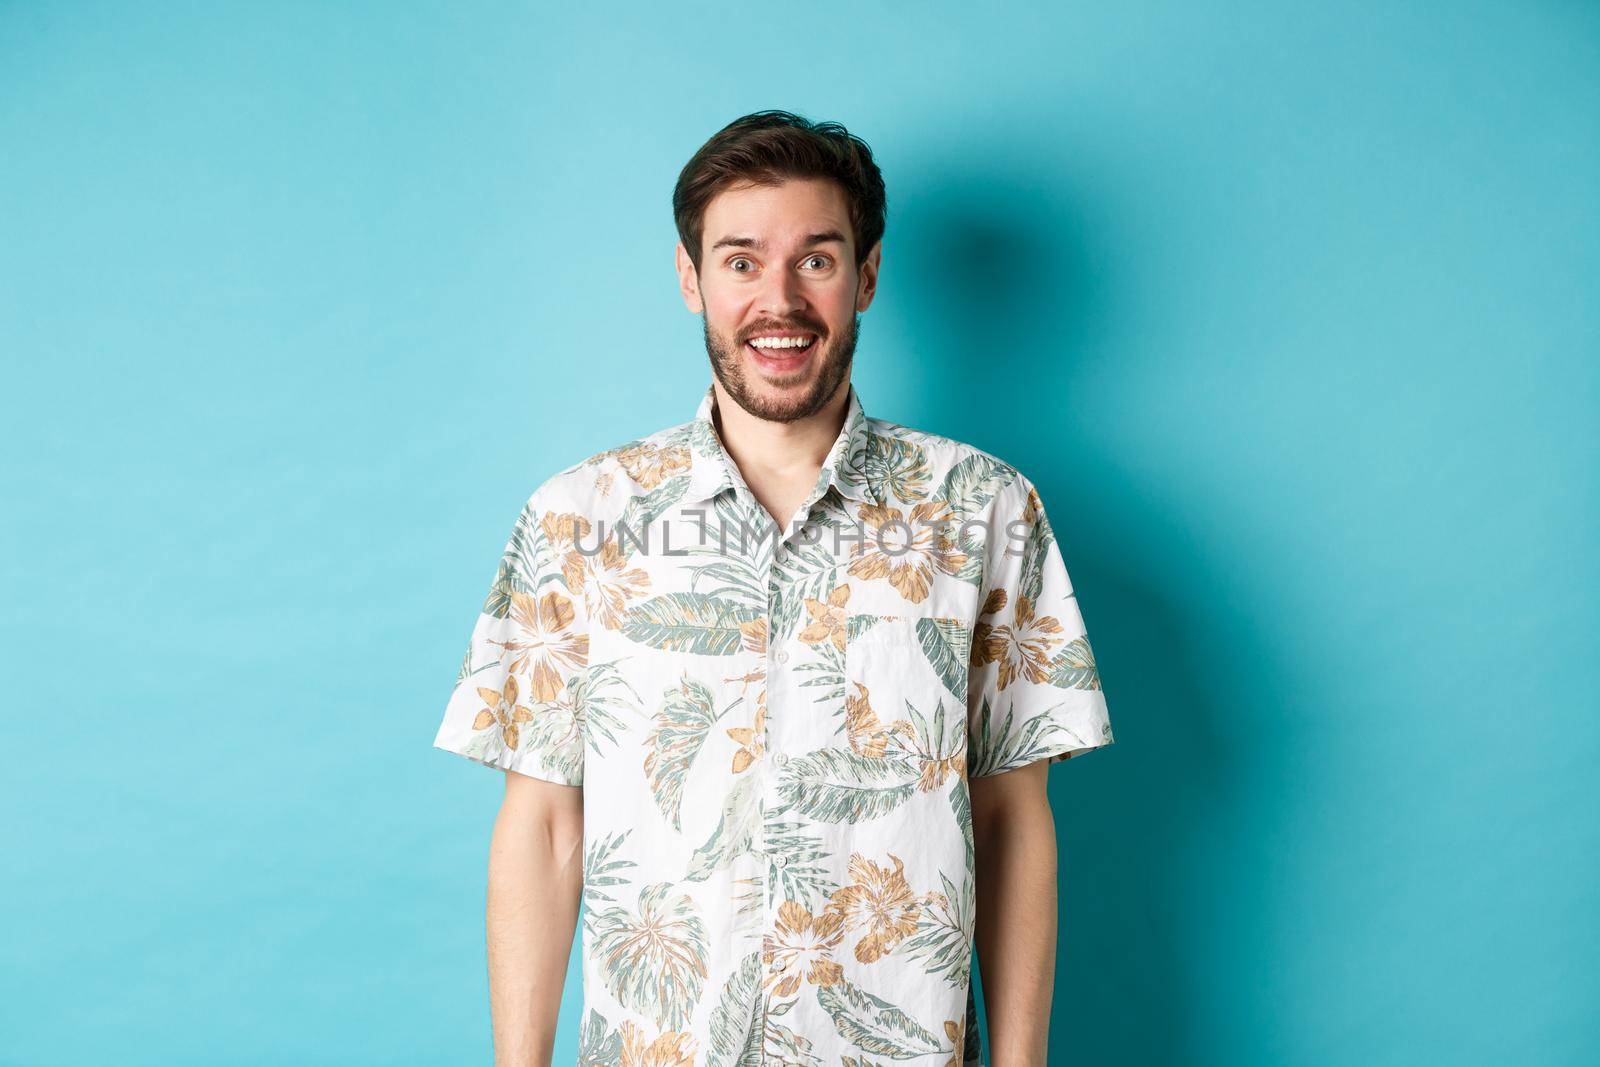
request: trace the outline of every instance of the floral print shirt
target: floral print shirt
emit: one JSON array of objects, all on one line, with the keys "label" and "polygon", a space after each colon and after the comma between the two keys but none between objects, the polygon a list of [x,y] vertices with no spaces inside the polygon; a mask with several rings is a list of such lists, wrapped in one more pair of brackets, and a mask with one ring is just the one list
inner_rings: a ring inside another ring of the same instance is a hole
[{"label": "floral print shirt", "polygon": [[558,473],[534,490],[514,524],[433,743],[486,765],[584,788],[581,1064],[661,1067],[775,1065],[962,1067],[980,1062],[970,970],[976,906],[969,779],[1082,754],[1113,742],[1104,696],[1073,588],[1036,489],[1016,468],[968,444],[867,416],[851,386],[846,420],[807,499],[781,528],[756,500],[714,430],[715,393],[708,387],[694,419],[606,451]]}]

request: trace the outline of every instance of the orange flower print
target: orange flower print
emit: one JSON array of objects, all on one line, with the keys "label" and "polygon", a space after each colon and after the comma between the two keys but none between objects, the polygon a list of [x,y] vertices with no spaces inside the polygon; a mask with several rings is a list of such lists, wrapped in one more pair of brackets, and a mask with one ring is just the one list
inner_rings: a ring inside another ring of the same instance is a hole
[{"label": "orange flower print", "polygon": [[1043,514],[1042,501],[1035,487],[1030,486],[1021,518],[1027,523],[1030,529],[1035,528]]},{"label": "orange flower print", "polygon": [[518,703],[519,691],[515,676],[508,676],[501,691],[483,687],[476,688],[486,706],[479,711],[473,723],[473,729],[479,731],[498,725],[505,745],[509,750],[516,751],[519,741],[519,725],[532,721],[534,715],[530,709]]},{"label": "orange flower print", "polygon": [[691,455],[687,447],[680,445],[669,445],[658,448],[647,444],[640,444],[621,449],[616,452],[617,461],[635,482],[645,489],[654,489],[667,478],[689,470],[691,463]]},{"label": "orange flower print", "polygon": [[694,1040],[688,1032],[668,1031],[662,1033],[652,1041],[646,1038],[644,1029],[630,1020],[622,1023],[619,1029],[622,1042],[620,1065],[624,1067],[694,1067]]},{"label": "orange flower print", "polygon": [[544,536],[558,555],[570,550],[580,539],[588,535],[592,527],[588,518],[576,512],[551,512],[542,516],[539,524]]},{"label": "orange flower print", "polygon": [[917,784],[918,792],[926,792],[943,784],[951,774],[962,778],[965,774],[965,751],[950,756],[940,757],[922,757],[921,762],[921,771]]},{"label": "orange flower print", "polygon": [[766,707],[765,702],[765,690],[759,696],[757,711],[752,727],[736,727],[727,729],[727,734],[740,746],[732,760],[732,773],[738,774],[744,771],[764,753]]},{"label": "orange flower print", "polygon": [[[981,619],[975,627],[970,662],[973,668],[991,662],[999,662],[998,688],[1003,690],[1019,677],[1035,683],[1047,683],[1050,675],[1050,664],[1057,648],[1065,641],[1064,629],[1059,620],[1051,616],[1035,616],[1034,604],[1029,597],[1019,595],[1016,599],[1012,625],[996,626]],[[984,616],[1003,609],[1006,599],[1003,590],[994,590],[984,604]]]},{"label": "orange flower print", "polygon": [[913,732],[913,726],[906,720],[896,720],[886,727],[871,706],[867,686],[855,681],[856,694],[846,696],[845,706],[847,739],[850,745],[858,754],[877,759],[884,755],[892,735],[896,733],[909,734]]},{"label": "orange flower print", "polygon": [[741,635],[741,644],[744,650],[755,655],[764,657],[768,647],[768,625],[766,617],[743,621],[738,624]]},{"label": "orange flower print", "polygon": [[808,597],[804,599],[804,606],[812,620],[798,635],[799,640],[808,644],[816,644],[826,641],[831,642],[837,651],[844,653],[847,628],[846,608],[851,592],[849,584],[840,584],[830,592],[826,603]]},{"label": "orange flower print", "polygon": [[508,666],[511,673],[529,673],[532,699],[541,702],[553,701],[564,685],[561,670],[583,668],[587,663],[589,640],[587,633],[572,633],[575,614],[572,602],[559,592],[552,590],[538,597],[528,593],[513,593],[509,615],[519,629],[513,640],[493,642],[506,650],[510,656]]},{"label": "orange flower print", "polygon": [[969,670],[973,670],[985,664],[999,660],[1004,652],[1004,643],[996,633],[990,618],[1000,612],[1008,601],[1005,589],[996,588],[989,593],[981,609],[973,630],[969,659]]},{"label": "orange flower print", "polygon": [[918,896],[913,892],[904,876],[904,861],[892,854],[893,870],[878,864],[853,851],[848,867],[851,882],[833,893],[824,911],[839,915],[847,931],[865,926],[867,933],[857,944],[854,951],[856,959],[863,963],[871,963],[879,959],[916,930],[922,907]]},{"label": "orange flower print", "polygon": [[626,616],[629,602],[642,596],[650,587],[649,575],[643,568],[627,568],[627,558],[622,551],[613,531],[601,546],[599,552],[586,554],[574,547],[563,556],[562,564],[563,574],[569,588],[581,591],[591,616],[613,631],[620,629]]},{"label": "orange flower print", "polygon": [[863,525],[862,539],[852,543],[852,561],[846,569],[850,575],[869,580],[886,579],[908,601],[920,603],[928,596],[935,571],[948,575],[955,575],[967,560],[966,554],[955,547],[947,526],[953,516],[945,501],[930,500],[916,504],[905,518],[895,506],[863,505],[856,510]]},{"label": "orange flower print", "polygon": [[832,958],[833,952],[843,937],[842,915],[826,910],[815,918],[800,903],[785,899],[779,906],[776,918],[764,936],[763,961],[770,969],[767,981],[776,995],[782,997],[793,995],[805,980],[816,986],[829,986],[843,978],[843,967]]},{"label": "orange flower print", "polygon": [[944,1067],[963,1067],[964,1061],[965,1033],[965,1017],[960,1020],[945,1020],[943,1025],[946,1034],[951,1040],[953,1048],[953,1053],[950,1059],[945,1063]]}]

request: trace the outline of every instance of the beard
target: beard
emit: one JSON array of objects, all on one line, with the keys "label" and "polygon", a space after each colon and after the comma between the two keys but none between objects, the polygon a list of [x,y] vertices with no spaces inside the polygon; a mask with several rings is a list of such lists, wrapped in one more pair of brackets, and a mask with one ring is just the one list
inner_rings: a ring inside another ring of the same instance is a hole
[{"label": "beard", "polygon": [[815,360],[818,370],[812,384],[797,396],[773,397],[762,393],[759,382],[753,388],[748,374],[743,341],[730,342],[712,332],[706,316],[701,314],[706,347],[714,375],[729,395],[744,410],[761,419],[777,422],[791,422],[809,417],[822,409],[849,375],[859,333],[860,315],[855,312],[845,334],[837,338],[827,338],[810,323],[795,323],[794,327],[818,334],[813,346],[822,346]]}]

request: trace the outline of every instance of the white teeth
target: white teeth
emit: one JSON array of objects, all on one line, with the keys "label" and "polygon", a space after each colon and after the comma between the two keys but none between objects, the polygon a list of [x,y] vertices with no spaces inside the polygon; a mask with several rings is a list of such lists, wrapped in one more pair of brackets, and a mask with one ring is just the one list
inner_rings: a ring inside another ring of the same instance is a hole
[{"label": "white teeth", "polygon": [[808,347],[815,338],[809,337],[791,338],[763,337],[753,339],[749,342],[753,347],[770,349],[787,348],[801,348]]}]

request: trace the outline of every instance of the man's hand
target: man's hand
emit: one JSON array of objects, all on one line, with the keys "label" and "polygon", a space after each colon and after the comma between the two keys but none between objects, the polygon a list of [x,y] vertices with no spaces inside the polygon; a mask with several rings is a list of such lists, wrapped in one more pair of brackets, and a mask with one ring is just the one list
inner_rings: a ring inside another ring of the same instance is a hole
[{"label": "man's hand", "polygon": [[490,995],[496,1067],[550,1067],[563,985],[578,914],[582,883],[583,789],[505,771],[505,794],[495,824],[490,847],[486,917]]},{"label": "man's hand", "polygon": [[968,780],[973,812],[977,893],[976,939],[985,1002],[993,1067],[1041,1067],[1046,1061],[1057,930],[1057,858],[1054,823],[1045,787],[1050,760],[1040,760],[1008,771]]}]

